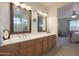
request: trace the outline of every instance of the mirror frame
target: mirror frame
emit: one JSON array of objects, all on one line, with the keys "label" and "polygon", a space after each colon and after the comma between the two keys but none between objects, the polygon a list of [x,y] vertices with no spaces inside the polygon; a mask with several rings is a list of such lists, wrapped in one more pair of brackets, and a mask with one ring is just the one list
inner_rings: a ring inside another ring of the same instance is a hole
[{"label": "mirror frame", "polygon": [[36,28],[38,28],[38,32],[47,32],[47,16],[45,16],[45,30],[40,31],[39,28],[39,15],[41,14],[37,13],[38,22],[36,23],[38,23],[38,27]]},{"label": "mirror frame", "polygon": [[29,20],[29,31],[17,32],[13,32],[14,27],[13,22],[14,13],[13,12],[13,6],[14,4],[10,2],[10,34],[16,34],[27,33],[31,33],[31,21],[32,11],[30,9],[29,12],[30,12],[29,17],[30,17]]}]

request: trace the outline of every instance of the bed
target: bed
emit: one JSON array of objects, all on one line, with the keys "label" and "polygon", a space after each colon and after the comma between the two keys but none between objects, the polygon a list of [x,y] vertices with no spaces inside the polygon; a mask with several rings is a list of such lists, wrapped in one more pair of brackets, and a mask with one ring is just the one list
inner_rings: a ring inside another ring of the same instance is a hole
[{"label": "bed", "polygon": [[71,39],[71,42],[79,42],[79,32],[73,32]]}]

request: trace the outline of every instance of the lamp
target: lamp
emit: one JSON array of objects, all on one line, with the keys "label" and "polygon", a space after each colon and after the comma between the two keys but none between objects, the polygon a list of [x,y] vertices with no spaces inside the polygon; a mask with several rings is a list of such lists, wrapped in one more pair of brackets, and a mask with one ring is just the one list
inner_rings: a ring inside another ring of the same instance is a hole
[{"label": "lamp", "polygon": [[78,17],[77,16],[76,12],[74,10],[73,13],[71,17],[74,18]]}]

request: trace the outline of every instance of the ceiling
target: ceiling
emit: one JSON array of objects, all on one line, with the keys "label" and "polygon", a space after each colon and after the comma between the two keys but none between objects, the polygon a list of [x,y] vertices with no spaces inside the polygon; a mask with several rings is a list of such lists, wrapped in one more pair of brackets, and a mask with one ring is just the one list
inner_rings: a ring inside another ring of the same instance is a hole
[{"label": "ceiling", "polygon": [[49,8],[54,7],[55,8],[59,8],[64,6],[72,2],[41,2],[43,5]]}]

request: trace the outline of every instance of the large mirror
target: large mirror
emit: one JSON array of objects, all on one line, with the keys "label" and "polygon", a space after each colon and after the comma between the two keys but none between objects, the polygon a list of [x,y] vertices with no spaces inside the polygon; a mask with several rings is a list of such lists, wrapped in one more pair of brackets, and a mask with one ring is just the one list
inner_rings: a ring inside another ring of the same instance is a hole
[{"label": "large mirror", "polygon": [[12,3],[10,3],[10,9],[11,13],[10,11],[11,20],[10,25],[11,23],[10,28],[11,26],[10,31],[12,33],[22,33],[31,32],[31,10],[27,10],[23,8],[19,7],[21,6],[16,6]]},{"label": "large mirror", "polygon": [[47,16],[42,15],[38,13],[38,32],[46,32],[47,30]]}]

